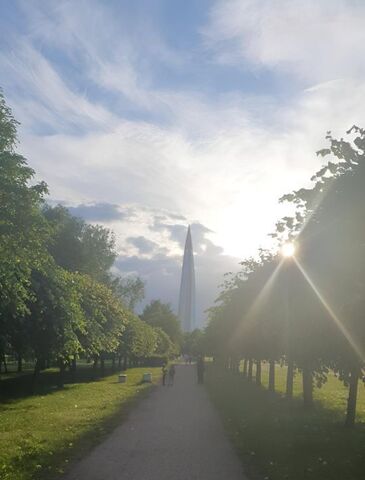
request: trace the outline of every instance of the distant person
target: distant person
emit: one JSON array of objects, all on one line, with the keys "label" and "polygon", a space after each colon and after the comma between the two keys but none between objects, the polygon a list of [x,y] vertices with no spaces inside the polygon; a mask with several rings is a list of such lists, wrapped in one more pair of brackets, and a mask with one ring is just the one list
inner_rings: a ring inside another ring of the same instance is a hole
[{"label": "distant person", "polygon": [[167,367],[166,365],[163,365],[162,370],[162,385],[165,386],[166,386],[166,380],[168,372]]},{"label": "distant person", "polygon": [[176,372],[175,371],[175,367],[172,363],[168,371],[168,386],[173,386],[174,382],[174,377]]},{"label": "distant person", "polygon": [[203,356],[199,356],[197,360],[197,372],[198,384],[203,384],[204,380],[204,368],[205,370],[204,360]]}]

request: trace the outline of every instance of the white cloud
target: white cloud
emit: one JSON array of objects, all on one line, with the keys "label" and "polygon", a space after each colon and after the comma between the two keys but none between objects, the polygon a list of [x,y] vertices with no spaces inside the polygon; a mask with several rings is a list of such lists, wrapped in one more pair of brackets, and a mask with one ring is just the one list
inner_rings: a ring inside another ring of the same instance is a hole
[{"label": "white cloud", "polygon": [[[361,79],[363,42],[358,23],[363,16],[361,3],[340,15],[341,2],[334,1],[331,15],[325,16],[329,2],[278,2],[218,2],[212,10],[209,24],[205,29],[205,38],[220,58],[241,64],[245,59],[251,66],[280,69],[305,78],[311,83],[326,79],[333,80],[315,85],[280,104],[277,99],[233,92],[212,97],[202,92],[155,88],[151,79],[150,66],[160,53],[163,61],[181,68],[170,48],[149,30],[149,38],[158,38],[153,46],[129,32],[127,19],[122,19],[123,33],[102,3],[95,3],[93,10],[88,2],[67,2],[33,5],[23,4],[30,25],[28,34],[11,40],[16,48],[0,53],[0,73],[16,116],[22,123],[20,148],[40,177],[48,182],[53,197],[72,205],[98,203],[128,206],[135,212],[126,222],[107,222],[117,233],[122,268],[138,269],[150,279],[151,296],[161,293],[172,299],[177,295],[181,248],[169,235],[169,230],[157,231],[150,228],[156,215],[183,214],[180,226],[190,222],[200,222],[210,229],[205,237],[215,242],[201,247],[197,259],[198,281],[206,291],[202,298],[212,300],[222,273],[235,267],[239,259],[255,252],[284,210],[276,203],[279,196],[306,183],[321,161],[313,153],[323,145],[324,133],[330,129],[340,136],[351,124],[365,125],[365,87]],[[42,45],[52,46],[80,69],[85,86],[82,92],[42,49]],[[128,241],[128,237],[145,238],[159,246],[156,251],[142,253]],[[116,106],[86,93],[96,86],[115,100]],[[129,101],[141,114],[128,117],[124,108]],[[346,29],[346,41],[338,40],[334,33]],[[140,55],[144,48],[147,52],[148,62]],[[224,247],[224,254],[220,253],[216,245]],[[352,75],[357,78],[332,79]],[[330,54],[336,46],[339,55]]]},{"label": "white cloud", "polygon": [[263,68],[283,70],[292,75],[298,76],[310,82],[320,82],[338,78],[357,76],[363,76],[365,72],[365,65],[363,61],[365,50],[365,31],[363,27],[365,18],[365,3],[354,0],[278,0],[274,1],[260,0],[218,0],[211,11],[209,24],[202,29],[207,45],[215,50],[218,59],[223,62],[241,64],[245,61],[255,68]]}]

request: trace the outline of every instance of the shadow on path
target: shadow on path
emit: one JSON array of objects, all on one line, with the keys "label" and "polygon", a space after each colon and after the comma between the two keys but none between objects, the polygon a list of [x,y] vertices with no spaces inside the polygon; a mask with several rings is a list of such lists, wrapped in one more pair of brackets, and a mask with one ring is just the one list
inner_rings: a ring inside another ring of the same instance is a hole
[{"label": "shadow on path", "polygon": [[217,413],[210,402],[203,386],[196,384],[195,366],[178,366],[176,370],[175,383],[173,387],[158,387],[132,411],[128,419],[119,427],[100,445],[81,461],[65,476],[63,480],[218,480],[245,480],[240,462],[226,436]]}]

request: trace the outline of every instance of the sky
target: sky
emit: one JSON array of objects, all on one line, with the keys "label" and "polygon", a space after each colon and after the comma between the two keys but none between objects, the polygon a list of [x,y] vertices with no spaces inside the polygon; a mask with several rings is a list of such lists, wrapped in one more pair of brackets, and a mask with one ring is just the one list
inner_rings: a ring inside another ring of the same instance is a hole
[{"label": "sky", "polygon": [[213,304],[225,272],[238,270],[240,261],[256,253],[260,246],[270,246],[269,234],[288,207],[277,202],[283,194],[307,185],[311,176],[322,164],[315,152],[326,145],[326,131],[340,137],[354,124],[365,126],[365,28],[365,2],[358,0],[113,0],[0,0],[0,85],[15,116],[21,123],[19,130],[19,150],[50,188],[50,203],[61,203],[90,222],[102,224],[115,231],[118,253],[114,273],[139,275],[146,281],[146,301],[159,297],[177,309],[182,254],[187,225],[191,224],[195,254],[198,319],[203,324],[206,309]]}]

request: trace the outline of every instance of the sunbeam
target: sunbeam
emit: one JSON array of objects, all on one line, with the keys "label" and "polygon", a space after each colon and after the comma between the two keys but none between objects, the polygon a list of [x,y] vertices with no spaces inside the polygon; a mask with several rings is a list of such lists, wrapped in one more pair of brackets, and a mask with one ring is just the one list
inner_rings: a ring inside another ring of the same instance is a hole
[{"label": "sunbeam", "polygon": [[356,343],[353,338],[329,304],[313,282],[296,257],[293,257],[295,263],[302,274],[318,298],[329,314],[331,318],[359,357],[363,361],[365,361],[365,357],[364,353],[360,347]]},{"label": "sunbeam", "polygon": [[255,314],[259,311],[260,308],[263,303],[266,296],[269,292],[285,260],[286,259],[282,258],[266,282],[264,286],[253,302],[245,316],[249,321],[239,323],[238,327],[233,333],[230,344],[244,332],[243,328],[246,329],[252,324],[255,318]]}]

